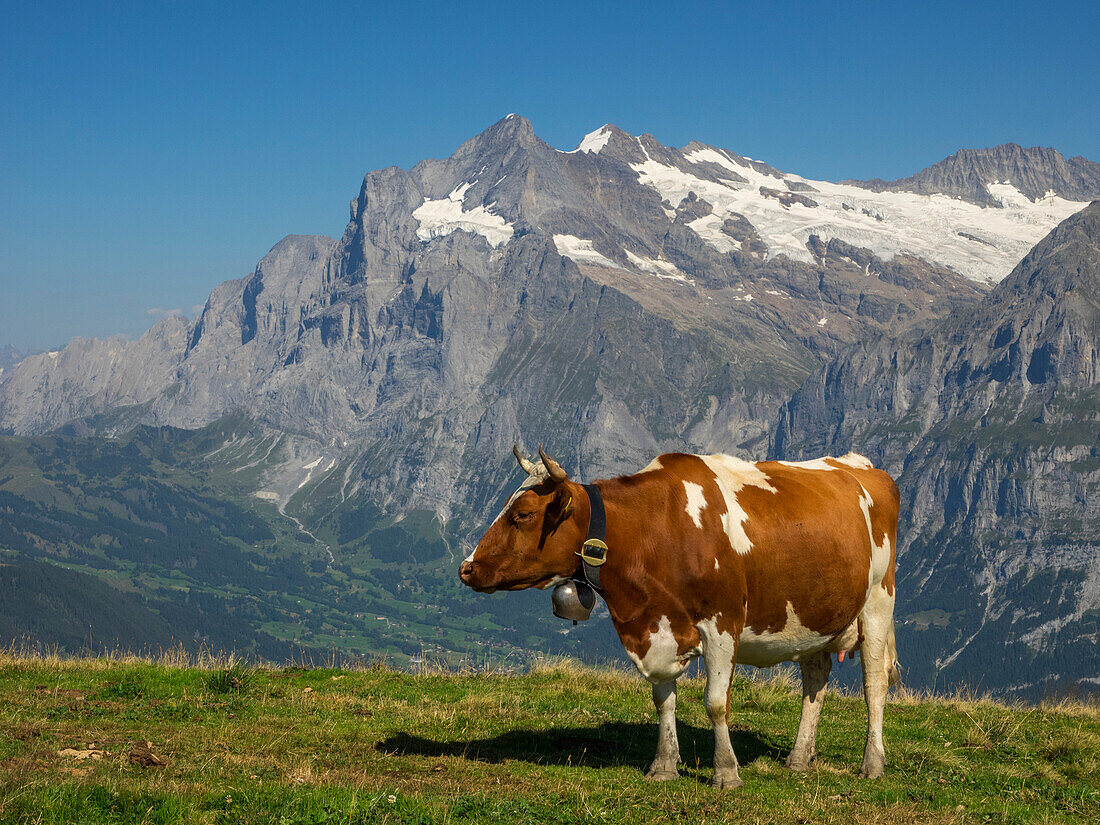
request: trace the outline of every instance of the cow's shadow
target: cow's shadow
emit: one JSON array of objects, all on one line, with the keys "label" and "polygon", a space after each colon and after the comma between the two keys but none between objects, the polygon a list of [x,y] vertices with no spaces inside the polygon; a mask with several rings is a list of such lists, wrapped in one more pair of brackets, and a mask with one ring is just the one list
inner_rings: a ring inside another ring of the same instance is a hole
[{"label": "cow's shadow", "polygon": [[[548,730],[516,729],[493,737],[471,740],[439,741],[401,731],[375,744],[376,750],[393,755],[415,755],[432,757],[455,756],[488,763],[497,763],[514,760],[546,765],[570,765],[596,767],[631,767],[645,770],[656,755],[657,726],[653,723],[609,722],[590,727],[558,727]],[[700,728],[678,722],[677,729],[682,761],[686,766],[708,768],[713,765],[714,739],[712,728]],[[731,740],[739,762],[744,767],[764,755],[782,762],[790,750],[747,730],[731,730]]]}]

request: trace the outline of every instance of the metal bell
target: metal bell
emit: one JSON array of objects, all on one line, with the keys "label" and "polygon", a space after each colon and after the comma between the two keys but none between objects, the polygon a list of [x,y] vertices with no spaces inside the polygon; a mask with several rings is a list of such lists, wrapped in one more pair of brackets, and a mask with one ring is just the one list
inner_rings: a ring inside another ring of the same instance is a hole
[{"label": "metal bell", "polygon": [[588,585],[582,582],[570,580],[555,587],[552,593],[553,612],[556,617],[572,620],[574,624],[588,619],[595,605],[596,597],[594,590]]}]

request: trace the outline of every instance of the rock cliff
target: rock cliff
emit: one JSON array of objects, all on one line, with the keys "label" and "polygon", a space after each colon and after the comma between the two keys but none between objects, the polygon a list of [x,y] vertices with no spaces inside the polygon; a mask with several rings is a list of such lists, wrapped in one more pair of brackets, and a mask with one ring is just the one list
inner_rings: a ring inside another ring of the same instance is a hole
[{"label": "rock cliff", "polygon": [[952,314],[925,333],[860,342],[811,377],[785,407],[773,441],[776,456],[797,457],[857,448],[897,476],[903,497],[904,530],[900,548],[902,615],[919,632],[913,636],[921,672],[992,687],[1031,690],[1083,679],[1095,689],[1100,591],[1100,264],[1100,201],[1057,226],[982,302]]}]

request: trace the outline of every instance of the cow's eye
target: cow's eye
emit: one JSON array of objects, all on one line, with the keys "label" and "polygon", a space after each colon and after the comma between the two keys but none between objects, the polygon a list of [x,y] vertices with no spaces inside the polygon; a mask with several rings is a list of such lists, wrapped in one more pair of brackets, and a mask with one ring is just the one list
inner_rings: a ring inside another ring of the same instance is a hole
[{"label": "cow's eye", "polygon": [[530,521],[535,515],[535,513],[531,511],[522,511],[514,514],[514,519],[517,523]]}]

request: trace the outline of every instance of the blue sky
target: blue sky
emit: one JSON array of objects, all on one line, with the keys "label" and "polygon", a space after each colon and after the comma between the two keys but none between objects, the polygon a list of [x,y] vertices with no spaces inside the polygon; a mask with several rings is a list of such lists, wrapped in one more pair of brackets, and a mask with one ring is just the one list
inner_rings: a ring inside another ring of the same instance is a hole
[{"label": "blue sky", "polygon": [[3,0],[0,15],[0,266],[0,344],[49,349],[76,335],[140,334],[156,320],[156,310],[190,310],[219,282],[246,274],[285,233],[341,234],[364,172],[448,155],[461,142],[513,110],[529,117],[541,138],[568,149],[605,121],[676,146],[698,138],[809,177],[904,177],[960,149],[1016,141],[1100,160],[1100,12],[1097,3],[911,3],[898,12],[885,3],[524,3],[310,4],[203,2],[26,4]]}]

